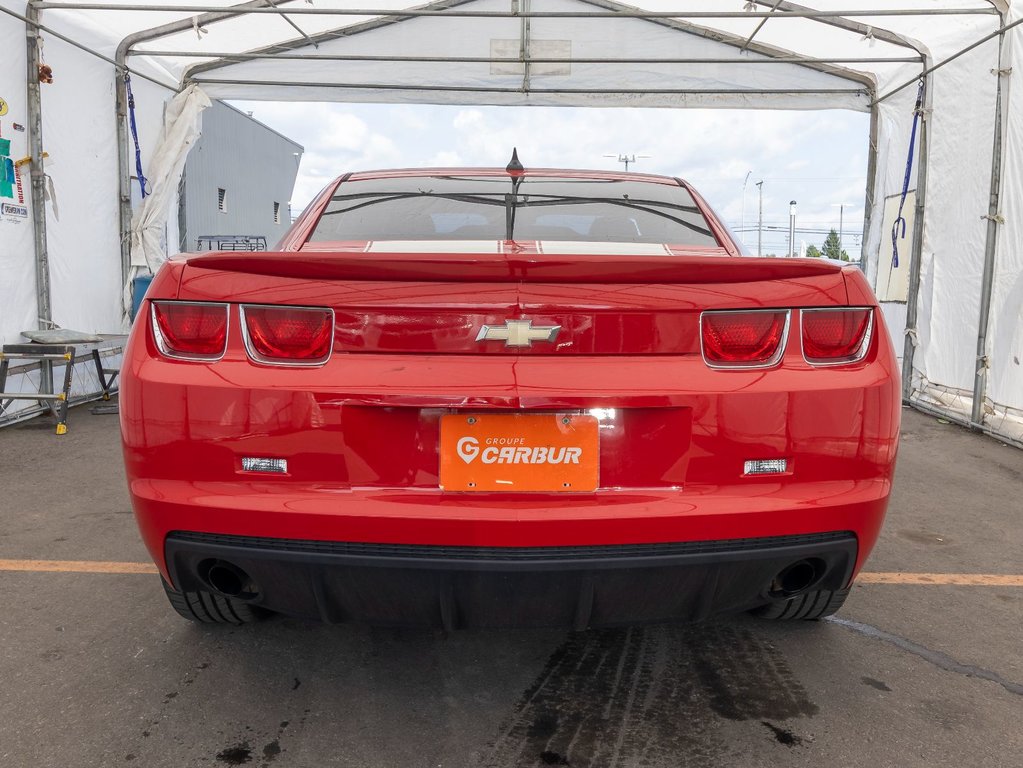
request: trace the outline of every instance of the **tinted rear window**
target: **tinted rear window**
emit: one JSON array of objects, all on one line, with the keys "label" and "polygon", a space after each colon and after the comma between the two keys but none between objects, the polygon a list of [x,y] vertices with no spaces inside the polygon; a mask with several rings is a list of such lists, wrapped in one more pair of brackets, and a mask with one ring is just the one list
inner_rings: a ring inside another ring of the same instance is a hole
[{"label": "tinted rear window", "polygon": [[344,182],[340,185],[309,238],[312,242],[390,240],[529,240],[656,243],[716,247],[718,243],[691,195],[681,186],[617,179],[577,179],[521,176],[515,185],[510,177],[458,176],[419,176]]}]

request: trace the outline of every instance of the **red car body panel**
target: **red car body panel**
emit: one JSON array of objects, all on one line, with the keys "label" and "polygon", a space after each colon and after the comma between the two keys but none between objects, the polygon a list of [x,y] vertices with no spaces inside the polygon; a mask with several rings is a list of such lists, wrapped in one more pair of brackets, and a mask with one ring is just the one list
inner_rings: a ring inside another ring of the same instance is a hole
[{"label": "red car body panel", "polygon": [[[885,514],[896,456],[901,403],[895,354],[872,295],[860,271],[819,261],[743,258],[705,202],[693,194],[721,244],[720,248],[669,247],[666,256],[542,254],[543,243],[497,243],[493,253],[369,253],[363,243],[305,243],[339,181],[319,196],[272,254],[200,254],[173,259],[157,274],[132,332],[122,365],[121,422],[129,489],[144,541],[165,579],[174,581],[166,550],[168,536],[178,531],[285,540],[464,547],[544,547],[714,541],[849,531],[856,535],[855,576],[875,543]],[[595,493],[451,493],[438,487],[440,415],[473,412],[594,412],[600,421],[600,486]],[[333,356],[321,367],[293,368],[254,364],[241,341],[239,303],[332,307],[335,313]],[[709,367],[701,354],[700,317],[705,310],[788,309],[791,323],[781,362],[771,369],[721,370]],[[215,364],[173,360],[160,355],[148,317],[151,300],[229,302],[228,350]],[[862,361],[822,369],[804,360],[799,330],[802,308],[869,306],[874,314],[873,333]],[[475,329],[513,318],[562,327],[560,345],[513,349],[475,341]],[[288,474],[255,477],[240,466],[243,455],[288,458]],[[744,476],[745,460],[787,458],[784,475]],[[528,172],[560,177],[619,178],[619,174]],[[676,180],[628,174],[628,179],[675,185]],[[407,177],[434,171],[394,171]],[[388,178],[384,173],[353,178]]]}]

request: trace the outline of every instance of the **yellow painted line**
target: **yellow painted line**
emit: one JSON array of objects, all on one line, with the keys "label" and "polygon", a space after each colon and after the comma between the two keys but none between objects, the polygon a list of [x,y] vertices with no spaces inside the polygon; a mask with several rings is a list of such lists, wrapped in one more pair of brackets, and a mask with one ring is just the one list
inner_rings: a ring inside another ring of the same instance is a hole
[{"label": "yellow painted line", "polygon": [[[857,583],[867,584],[920,585],[995,586],[1008,587],[1023,587],[1023,575],[995,574],[927,573],[881,572],[863,572],[857,578]],[[158,574],[156,566],[149,563],[127,562],[0,559],[0,571],[82,573],[121,574]]]},{"label": "yellow painted line", "polygon": [[877,572],[869,572],[858,575],[857,583],[872,584],[933,585],[988,586],[1000,586],[1019,587],[1023,586],[1023,575],[986,574],[927,573]]},{"label": "yellow painted line", "polygon": [[125,574],[154,574],[159,572],[154,564],[146,563],[97,561],[31,560],[0,559],[0,571],[47,572],[80,573]]}]

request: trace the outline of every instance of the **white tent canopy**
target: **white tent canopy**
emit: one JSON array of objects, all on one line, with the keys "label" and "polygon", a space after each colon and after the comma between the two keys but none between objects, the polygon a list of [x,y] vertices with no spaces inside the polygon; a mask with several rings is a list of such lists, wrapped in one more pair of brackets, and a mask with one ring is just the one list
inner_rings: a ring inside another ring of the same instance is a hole
[{"label": "white tent canopy", "polygon": [[[122,252],[121,280],[128,274],[132,178],[122,72],[131,71],[141,132],[151,143],[160,132],[163,104],[176,92],[195,84],[211,98],[519,105],[633,106],[859,110],[872,114],[863,256],[869,278],[884,284],[883,305],[893,337],[906,333],[904,368],[907,400],[1023,443],[1023,195],[1015,194],[1022,185],[1023,97],[1011,92],[1013,58],[1023,35],[1023,0],[807,0],[806,6],[783,0],[643,0],[626,5],[606,0],[447,0],[416,6],[397,0],[257,0],[239,5],[221,0],[51,2],[0,1],[0,40],[24,39],[26,14],[42,25],[46,62],[81,85],[59,98],[44,87],[42,134],[54,164],[58,195],[74,197],[83,183],[95,190],[88,226],[45,218],[54,315],[67,325],[114,311],[116,299],[101,310],[71,309],[63,273],[80,273],[82,233],[102,229],[90,242],[94,269],[87,278],[104,297],[121,287],[110,253]],[[9,264],[0,249],[0,269],[16,276],[15,311],[0,318],[0,333],[7,335],[34,316],[36,297],[26,292],[33,272],[21,261]],[[925,83],[904,216],[911,222],[898,268],[893,270],[892,222],[903,188],[921,74]],[[143,146],[143,161],[181,148]],[[91,125],[87,140],[69,126],[84,119]],[[895,275],[907,283],[902,295],[888,290]],[[4,46],[0,62],[11,72],[10,46]],[[16,248],[31,246],[22,233]],[[73,47],[75,41],[102,58]]]}]

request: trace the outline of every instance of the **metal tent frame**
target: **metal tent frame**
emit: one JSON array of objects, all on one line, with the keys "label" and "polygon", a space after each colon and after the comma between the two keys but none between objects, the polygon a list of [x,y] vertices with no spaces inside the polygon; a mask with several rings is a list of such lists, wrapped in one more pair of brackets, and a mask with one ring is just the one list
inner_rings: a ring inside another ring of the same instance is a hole
[{"label": "metal tent frame", "polygon": [[[520,93],[559,92],[538,90],[530,83],[530,66],[544,63],[655,64],[792,64],[832,75],[852,84],[846,93],[863,93],[869,101],[870,122],[864,236],[869,231],[875,200],[879,104],[922,80],[925,95],[918,147],[916,214],[912,243],[903,372],[903,396],[909,402],[917,326],[929,153],[928,120],[933,72],[989,41],[998,37],[998,85],[996,90],[991,176],[977,343],[977,361],[971,418],[964,419],[943,410],[942,415],[972,428],[988,431],[983,408],[987,385],[987,349],[1002,178],[1004,101],[1003,87],[1005,34],[1023,21],[1008,22],[1008,0],[987,0],[971,7],[931,6],[818,9],[783,0],[756,0],[750,5],[758,10],[644,10],[608,0],[577,0],[593,10],[579,11],[533,10],[529,0],[512,0],[507,11],[482,10],[469,7],[475,0],[441,0],[412,8],[395,9],[294,6],[294,0],[252,0],[232,6],[159,3],[67,2],[29,0],[25,16],[0,8],[25,22],[28,35],[29,106],[32,156],[31,190],[34,213],[38,303],[42,320],[51,319],[45,228],[40,95],[35,73],[39,55],[33,39],[43,30],[111,63],[117,73],[116,107],[120,189],[119,203],[123,276],[129,274],[131,208],[125,73],[132,73],[177,91],[192,83],[216,82],[221,85],[338,87],[388,90],[387,83],[355,82],[341,84],[210,78],[211,74],[237,63],[258,60],[405,63],[519,63],[524,71]],[[639,19],[689,35],[705,37],[735,49],[736,57],[635,59],[606,57],[544,59],[530,56],[524,43],[519,58],[410,56],[397,54],[335,55],[315,52],[320,43],[422,18],[516,19],[522,26],[522,40],[528,39],[531,19]],[[816,57],[772,46],[756,39],[766,25],[794,19],[806,20],[907,50],[906,56]],[[41,24],[43,11],[59,11],[181,14],[175,20],[135,32],[122,39],[112,59]],[[283,19],[298,36],[255,49],[208,51],[140,47],[192,29],[199,30],[233,19],[263,16]],[[993,16],[997,29],[937,62],[926,46],[887,28],[864,22],[893,17]],[[207,59],[187,67],[179,83],[166,83],[128,64],[131,57]],[[869,65],[889,64],[919,64],[921,72],[880,94]],[[481,99],[498,89],[426,84],[420,89],[427,103],[432,92],[461,92],[465,99]],[[740,19],[759,21],[751,34],[742,37],[707,24]],[[302,29],[302,21],[317,17],[357,21],[310,34]],[[657,92],[681,96],[695,92],[665,88]],[[807,89],[798,93],[825,96],[828,91]],[[749,89],[742,94],[765,95],[773,91]]]}]

